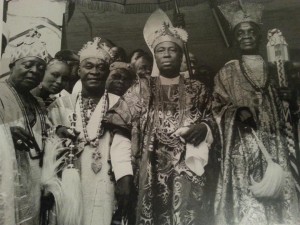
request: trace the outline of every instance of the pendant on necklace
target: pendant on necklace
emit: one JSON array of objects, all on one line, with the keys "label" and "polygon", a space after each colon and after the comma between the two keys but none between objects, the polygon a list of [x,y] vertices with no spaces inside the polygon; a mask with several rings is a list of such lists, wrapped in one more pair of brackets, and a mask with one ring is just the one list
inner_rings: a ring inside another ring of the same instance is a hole
[{"label": "pendant on necklace", "polygon": [[86,117],[89,118],[91,117],[92,110],[90,109],[88,109],[86,113]]},{"label": "pendant on necklace", "polygon": [[92,153],[92,162],[91,167],[94,173],[97,174],[102,168],[102,161],[101,163],[102,156],[100,151],[98,150],[96,150],[96,151]]}]

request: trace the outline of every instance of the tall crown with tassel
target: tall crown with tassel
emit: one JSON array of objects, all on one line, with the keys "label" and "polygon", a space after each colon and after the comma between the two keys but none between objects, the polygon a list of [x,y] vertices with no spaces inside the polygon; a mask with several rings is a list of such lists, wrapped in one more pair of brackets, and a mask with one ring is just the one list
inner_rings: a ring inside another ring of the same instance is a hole
[{"label": "tall crown with tassel", "polygon": [[96,37],[91,41],[87,42],[83,47],[78,53],[78,54],[80,58],[80,62],[81,62],[88,58],[98,58],[108,63],[110,63],[111,59],[111,54],[110,56],[109,51],[110,47],[104,42],[102,40],[100,37]]},{"label": "tall crown with tassel", "polygon": [[261,23],[263,8],[264,8],[262,4],[254,3],[244,3],[243,4],[241,0],[229,3],[218,6],[220,10],[226,19],[229,23],[232,30],[240,23],[245,22],[252,22],[256,24],[260,25]]}]

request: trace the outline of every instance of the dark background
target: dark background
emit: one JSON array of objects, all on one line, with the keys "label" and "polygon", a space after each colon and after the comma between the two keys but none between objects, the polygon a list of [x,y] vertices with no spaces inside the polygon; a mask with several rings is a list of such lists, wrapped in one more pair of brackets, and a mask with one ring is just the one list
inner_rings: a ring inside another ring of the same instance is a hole
[{"label": "dark background", "polygon": [[[130,14],[126,14],[118,12],[106,12],[81,5],[76,5],[74,13],[68,24],[66,32],[66,39],[67,47],[76,51],[80,50],[83,44],[92,39],[93,37],[98,36],[112,40],[115,44],[124,48],[128,55],[133,49],[139,48],[148,49],[144,41],[142,32],[145,23],[150,14],[148,13]],[[224,63],[235,57],[233,48],[227,48],[225,45],[207,0],[198,5],[191,7],[180,7],[181,12],[185,14],[186,29],[189,34],[189,50],[196,55],[199,60],[203,61],[210,66],[216,71],[225,64]],[[269,0],[264,3],[265,9],[263,15],[263,42],[261,46],[261,53],[265,55],[266,36],[269,29],[276,28],[280,29],[285,37],[291,49],[291,58],[296,59],[300,61],[300,32],[300,0]],[[168,15],[173,19],[173,10],[168,10]]]}]

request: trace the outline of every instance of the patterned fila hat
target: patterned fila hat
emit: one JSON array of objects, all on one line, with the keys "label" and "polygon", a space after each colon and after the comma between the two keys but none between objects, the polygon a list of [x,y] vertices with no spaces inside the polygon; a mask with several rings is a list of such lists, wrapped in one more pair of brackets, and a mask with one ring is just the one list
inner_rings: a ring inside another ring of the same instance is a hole
[{"label": "patterned fila hat", "polygon": [[27,57],[35,57],[39,58],[43,60],[47,63],[50,59],[51,58],[47,51],[45,42],[42,42],[40,39],[41,34],[36,30],[38,29],[32,29],[27,34],[22,42],[16,46],[12,46],[10,63],[13,63],[20,59]]}]

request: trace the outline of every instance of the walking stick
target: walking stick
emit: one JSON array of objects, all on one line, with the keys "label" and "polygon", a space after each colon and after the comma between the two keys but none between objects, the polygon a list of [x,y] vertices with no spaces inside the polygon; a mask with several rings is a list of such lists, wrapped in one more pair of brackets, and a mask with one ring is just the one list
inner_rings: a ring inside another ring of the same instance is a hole
[{"label": "walking stick", "polygon": [[[268,61],[275,64],[277,68],[278,82],[279,88],[284,88],[288,89],[288,78],[284,67],[284,63],[289,61],[289,58],[287,44],[280,30],[276,29],[268,31],[268,39],[269,41],[267,45],[267,49]],[[289,160],[290,167],[294,178],[295,184],[298,194],[300,193],[299,167],[299,162],[298,164],[299,156],[299,149],[297,145],[296,147],[295,140],[295,136],[293,127],[293,123],[290,110],[290,105],[288,101],[282,100],[283,112],[285,125],[284,130],[287,141]]]},{"label": "walking stick", "polygon": [[[184,46],[182,47],[184,47],[183,51],[184,49],[184,54],[186,58],[187,67],[188,69],[190,79],[193,75],[192,66],[191,68],[191,63],[190,59],[189,54],[188,46],[186,42],[184,42]],[[177,0],[174,0],[175,9],[174,13],[174,17],[176,17],[181,14],[179,9],[178,2]],[[181,28],[184,28],[184,17],[183,19],[183,23],[181,24],[180,25]]]}]

